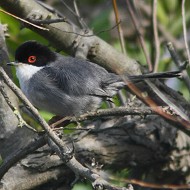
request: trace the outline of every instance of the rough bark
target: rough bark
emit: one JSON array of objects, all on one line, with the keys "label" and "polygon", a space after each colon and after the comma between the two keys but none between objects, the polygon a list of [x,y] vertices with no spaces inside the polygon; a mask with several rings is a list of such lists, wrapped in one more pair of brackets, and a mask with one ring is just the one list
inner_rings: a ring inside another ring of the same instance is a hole
[{"label": "rough bark", "polygon": [[[87,37],[85,37],[85,31],[78,28],[78,27],[71,23],[65,22],[60,23],[56,23],[45,26],[49,29],[49,31],[41,30],[32,27],[31,29],[37,32],[43,36],[50,41],[50,42],[55,48],[59,50],[63,50],[72,55],[80,54],[80,50],[89,57],[91,61],[101,65],[112,71],[116,71],[120,73],[126,72],[132,74],[136,74],[140,73],[139,66],[135,60],[120,53],[111,46],[105,42],[101,39],[93,35],[92,34],[90,30],[88,34],[87,32]],[[43,19],[47,19],[50,17],[51,19],[58,18],[48,11],[32,0],[29,5],[27,0],[21,0],[17,1],[11,0],[6,1],[1,1],[0,5],[8,11],[16,15],[26,19],[29,17],[35,19],[37,14],[38,18]],[[92,35],[90,38],[88,35]],[[30,25],[26,27],[31,27]]]},{"label": "rough bark", "polygon": [[[0,127],[1,141],[2,141],[9,136],[16,127],[17,125],[17,118],[7,104],[4,98],[0,93],[0,123],[1,129]],[[0,65],[2,66],[7,62],[9,61],[8,54],[5,43],[4,32],[5,32],[4,29],[5,29],[3,25],[0,25]],[[8,87],[4,88],[11,99],[11,100],[15,106],[17,105],[16,96],[14,96],[14,95]],[[10,70],[7,69],[6,71],[10,74]],[[1,81],[1,77],[0,79]]]}]

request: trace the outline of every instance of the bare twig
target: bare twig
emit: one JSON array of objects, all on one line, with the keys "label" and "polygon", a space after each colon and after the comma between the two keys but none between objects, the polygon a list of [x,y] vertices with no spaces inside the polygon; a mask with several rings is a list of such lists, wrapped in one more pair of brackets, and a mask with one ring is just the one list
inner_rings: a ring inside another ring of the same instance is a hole
[{"label": "bare twig", "polygon": [[[177,111],[177,113],[175,113],[180,115],[178,116],[172,116],[163,112],[164,111],[160,109],[158,109],[154,111],[165,118],[169,119],[171,121],[179,123],[178,127],[185,132],[186,130],[186,134],[190,135],[190,122],[188,118],[180,109],[176,109],[176,107],[172,102],[172,108],[174,112]],[[154,109],[157,105],[148,95],[148,93],[145,97],[143,94],[134,84],[130,83],[129,82],[128,86],[140,99],[147,103],[150,107]],[[138,23],[136,18],[133,12],[131,4],[131,1],[127,0],[126,0],[128,9],[132,19],[135,27],[139,35],[139,36],[143,50],[146,52],[145,49],[144,39],[142,37]],[[165,98],[165,102],[171,102],[151,81],[147,80],[145,80],[145,81],[153,91],[157,92],[156,93],[160,98],[164,97]],[[150,63],[149,68],[152,66]],[[127,80],[123,79],[125,80],[127,84]],[[166,104],[169,106],[171,105]]]},{"label": "bare twig", "polygon": [[71,9],[73,8],[71,8],[67,5],[68,4],[64,2],[66,1],[62,0],[61,1],[66,8],[76,17],[78,17],[78,15]]},{"label": "bare twig", "polygon": [[76,12],[78,22],[83,29],[87,29],[88,27],[86,23],[85,24],[84,20],[80,15],[80,14],[77,4],[76,0],[73,0],[73,5],[75,10],[75,14]]},{"label": "bare twig", "polygon": [[74,12],[77,10],[73,11],[72,8],[70,8],[64,0],[61,0],[61,1],[66,8],[76,17],[79,24],[81,28],[83,28],[87,29],[88,28],[86,24],[84,22],[82,18],[81,20],[81,17],[76,13],[78,12]]},{"label": "bare twig", "polygon": [[[119,117],[127,115],[138,115],[143,116],[150,115],[154,115],[153,109],[149,107],[139,108],[135,107],[137,108],[131,107],[133,108],[121,107],[115,107],[117,108],[105,109],[100,109],[96,111],[89,112],[81,115],[78,117],[65,117],[56,122],[51,125],[52,127],[53,128],[67,120],[68,120],[71,122],[76,122],[83,121],[89,119],[100,118],[104,117],[117,116]],[[163,111],[165,108],[165,112],[166,111],[168,107],[162,107]],[[159,110],[161,107],[158,107]],[[157,109],[156,107],[155,109]]]},{"label": "bare twig", "polygon": [[[167,45],[167,47],[169,51],[172,58],[172,59],[178,68],[181,69],[181,68],[183,65],[183,64],[180,59],[177,53],[174,48],[173,44],[170,42],[168,42]],[[190,79],[188,74],[186,70],[184,69],[180,72],[182,72],[182,76],[187,86],[187,87],[189,90],[190,92]]]},{"label": "bare twig", "polygon": [[[172,102],[172,107],[171,107],[172,115],[170,112],[169,114],[163,111],[163,109],[159,108],[156,102],[155,103],[145,90],[143,93],[140,89],[138,89],[133,83],[129,83],[128,80],[129,79],[123,78],[123,80],[127,85],[132,92],[137,95],[137,97],[141,99],[141,100],[152,108],[156,113],[174,124],[175,122],[175,127],[178,128],[184,132],[189,136],[190,136],[190,123],[189,119],[185,119],[189,117],[179,109],[177,107],[176,111],[175,109],[172,109],[176,107]],[[156,94],[162,99],[163,96],[165,98],[165,102],[171,102],[150,80],[146,79],[145,81],[154,92],[155,90],[155,94]],[[179,113],[181,115],[176,115]],[[169,106],[170,108],[170,105],[166,104]],[[177,111],[177,113],[174,112]]]},{"label": "bare twig", "polygon": [[15,18],[16,19],[21,21],[25,23],[35,27],[42,30],[46,30],[49,31],[49,29],[39,26],[28,21],[19,17],[12,14],[8,12],[1,9],[0,8],[0,12],[2,12]]},{"label": "bare twig", "polygon": [[127,8],[128,10],[134,25],[138,35],[138,37],[140,41],[141,46],[143,50],[145,56],[149,69],[149,71],[152,71],[153,67],[152,69],[152,64],[150,60],[150,55],[149,57],[148,52],[145,44],[144,39],[140,30],[140,27],[138,22],[134,13],[131,5],[132,1],[128,0],[126,0],[127,6]]},{"label": "bare twig", "polygon": [[160,54],[160,45],[158,33],[157,22],[157,0],[154,0],[153,3],[153,27],[154,39],[155,49],[155,53],[154,68],[154,72],[157,72],[158,71],[158,67]]},{"label": "bare twig", "polygon": [[188,43],[187,37],[186,24],[185,9],[185,0],[182,0],[182,16],[183,28],[184,38],[186,51],[189,64],[190,66],[190,55]]},{"label": "bare twig", "polygon": [[80,14],[76,0],[73,0],[74,10],[75,8],[75,12],[79,18],[80,16],[81,18]]},{"label": "bare twig", "polygon": [[189,118],[178,106],[173,103],[162,93],[161,92],[155,85],[148,80],[145,80],[145,81],[154,91],[160,98],[161,99],[167,104],[165,105],[168,105],[173,112],[172,116],[173,115],[175,116],[176,114],[176,117],[179,116],[183,119],[188,121],[189,119]]},{"label": "bare twig", "polygon": [[120,21],[119,16],[118,9],[116,0],[112,0],[112,2],[114,10],[116,22],[118,31],[119,38],[122,52],[126,55],[126,50],[124,40],[122,27],[121,27],[120,23],[119,19]]},{"label": "bare twig", "polygon": [[[120,43],[121,49],[123,54],[124,53],[126,55],[125,41],[124,40],[123,32],[120,22],[119,14],[116,0],[112,0],[112,2],[114,10],[116,23],[118,31],[118,32]],[[124,98],[122,93],[121,92],[120,90],[118,93],[119,100],[120,98],[121,105],[124,105],[125,103],[125,98]]]},{"label": "bare twig", "polygon": [[[185,46],[184,47],[183,43],[179,42],[181,41],[179,40],[173,36],[173,34],[168,31],[165,27],[165,26],[161,24],[158,21],[157,26],[158,24],[158,28],[159,32],[163,35],[160,35],[164,38],[162,40],[166,41],[170,41],[174,44],[177,49],[183,50]],[[144,3],[142,2],[144,1],[138,1],[138,5],[143,12],[147,17],[151,19],[151,9],[149,5]]]},{"label": "bare twig", "polygon": [[[101,30],[96,32],[96,31],[92,34],[93,33],[89,32],[89,30],[83,30],[83,33],[79,33],[72,31],[73,32],[64,30],[54,27],[55,26],[50,26],[53,28],[62,32],[70,34],[74,34],[78,36],[85,37],[91,37],[100,35],[102,33],[108,32],[115,29],[121,22],[120,20],[119,23],[115,25],[110,28],[104,29],[106,30]],[[29,19],[30,21],[36,23],[34,22],[41,24],[46,24],[57,23],[57,21],[64,22],[60,20],[63,20],[61,19],[60,19],[56,20],[58,19],[39,20]]]},{"label": "bare twig", "polygon": [[141,115],[139,114],[145,115],[154,114],[154,112],[169,120],[170,121],[175,122],[175,127],[177,127],[183,131],[188,135],[190,136],[190,121],[188,120],[188,116],[183,112],[165,96],[162,94],[156,86],[152,86],[151,82],[147,80],[146,81],[148,84],[155,92],[168,106],[164,107],[157,106],[157,104],[150,98],[146,92],[141,92],[136,86],[131,83],[129,83],[124,79],[125,82],[128,83],[128,87],[141,99],[143,99],[143,103],[144,102],[150,106],[150,108],[144,108],[140,109],[140,108],[135,109],[134,106],[131,110],[131,108],[122,107],[103,110],[98,110],[94,112],[90,112],[82,115],[76,118],[77,117],[67,117],[63,118],[56,122],[52,124],[52,127],[55,127],[60,124],[67,120],[71,122],[76,122],[99,117],[117,116],[132,115]]}]

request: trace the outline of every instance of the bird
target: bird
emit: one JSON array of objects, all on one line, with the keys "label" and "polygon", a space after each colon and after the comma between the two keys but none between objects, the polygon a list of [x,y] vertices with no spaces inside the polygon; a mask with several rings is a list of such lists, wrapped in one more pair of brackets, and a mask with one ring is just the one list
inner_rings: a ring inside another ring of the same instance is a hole
[{"label": "bird", "polygon": [[[85,60],[68,56],[64,56],[51,50],[46,46],[39,43],[33,40],[29,41],[26,41],[17,48],[15,54],[15,61],[6,64],[9,65],[14,65],[16,69],[16,73],[21,89],[30,102],[39,109],[48,111],[58,116],[78,116],[89,111],[94,111],[99,108],[103,100],[107,100],[114,96],[118,91],[126,85],[121,76],[114,73],[109,72],[104,68],[92,62]],[[129,81],[141,81],[147,78],[174,77],[178,76],[179,72],[175,72],[153,73],[128,76]]]}]

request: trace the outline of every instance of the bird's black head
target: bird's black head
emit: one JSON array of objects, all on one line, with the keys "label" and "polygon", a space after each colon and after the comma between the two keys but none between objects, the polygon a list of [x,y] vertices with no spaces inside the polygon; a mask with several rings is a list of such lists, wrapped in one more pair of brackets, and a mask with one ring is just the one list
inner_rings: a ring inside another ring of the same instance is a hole
[{"label": "bird's black head", "polygon": [[53,52],[47,47],[38,43],[35,41],[28,41],[20,45],[16,51],[15,56],[15,61],[20,62],[18,63],[23,63],[32,65],[37,66],[44,66],[51,62],[55,61],[56,57],[56,54]]}]

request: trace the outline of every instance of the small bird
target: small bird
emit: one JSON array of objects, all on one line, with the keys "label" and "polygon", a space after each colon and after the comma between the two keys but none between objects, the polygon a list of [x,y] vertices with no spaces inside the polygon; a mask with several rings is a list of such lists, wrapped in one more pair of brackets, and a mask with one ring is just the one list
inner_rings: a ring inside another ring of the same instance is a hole
[{"label": "small bird", "polygon": [[[18,47],[15,54],[15,61],[7,64],[16,66],[16,74],[19,80],[21,89],[32,104],[37,108],[48,111],[59,116],[69,116],[78,115],[95,110],[100,106],[101,102],[114,96],[117,92],[120,89],[126,85],[123,81],[121,76],[109,72],[102,67],[94,63],[88,61],[67,56],[64,56],[50,50],[49,48],[34,41],[27,41]],[[175,77],[179,75],[179,72],[153,73],[127,77],[132,81],[138,81],[146,78]]]}]

